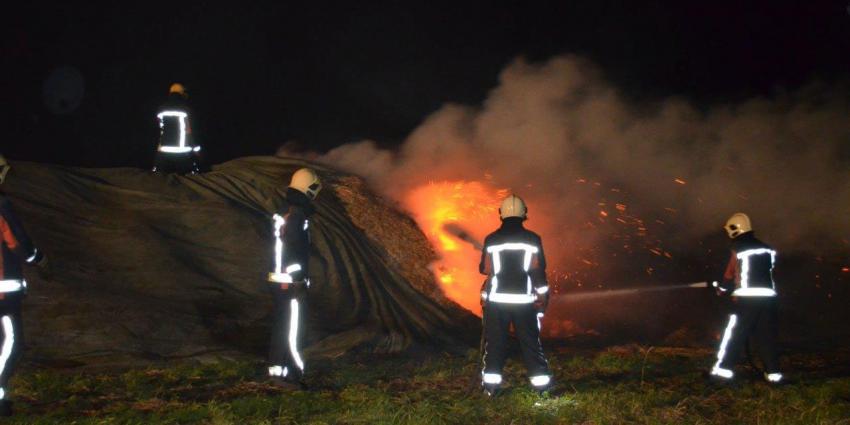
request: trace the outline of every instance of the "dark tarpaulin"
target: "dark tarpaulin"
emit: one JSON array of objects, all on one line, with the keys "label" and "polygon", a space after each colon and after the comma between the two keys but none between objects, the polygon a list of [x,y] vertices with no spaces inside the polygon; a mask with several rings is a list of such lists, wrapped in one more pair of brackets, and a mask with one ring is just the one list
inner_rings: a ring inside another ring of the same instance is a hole
[{"label": "dark tarpaulin", "polygon": [[68,360],[88,363],[98,359],[174,358],[233,351],[263,354],[268,342],[271,302],[266,274],[271,270],[273,246],[270,216],[282,207],[288,179],[297,168],[308,165],[317,169],[326,184],[310,226],[313,242],[309,298],[308,355],[336,355],[355,348],[384,352],[399,352],[414,343],[428,343],[447,348],[465,348],[476,328],[476,318],[443,296],[426,266],[435,258],[427,240],[412,220],[367,190],[359,178],[296,159],[252,156],[216,166],[212,172],[196,176],[161,175],[138,169],[87,169],[16,162],[3,188],[36,243],[50,258],[47,274],[28,269],[30,295],[25,302],[25,333],[31,356],[50,361]]}]

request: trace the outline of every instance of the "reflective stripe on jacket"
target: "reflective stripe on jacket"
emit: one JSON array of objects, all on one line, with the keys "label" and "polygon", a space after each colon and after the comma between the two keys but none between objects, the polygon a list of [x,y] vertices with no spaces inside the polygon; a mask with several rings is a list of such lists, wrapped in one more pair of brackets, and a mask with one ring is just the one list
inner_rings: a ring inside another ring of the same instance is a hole
[{"label": "reflective stripe on jacket", "polygon": [[547,294],[548,288],[545,272],[546,263],[541,240],[538,235],[524,228],[520,218],[511,217],[504,220],[500,228],[485,238],[479,270],[488,277],[481,296],[490,302],[516,304],[534,303],[537,295]]},{"label": "reflective stripe on jacket", "polygon": [[773,273],[777,254],[770,246],[755,238],[753,232],[749,232],[734,238],[731,256],[724,274],[724,281],[734,281],[733,296],[756,297],[770,297],[776,295]]}]

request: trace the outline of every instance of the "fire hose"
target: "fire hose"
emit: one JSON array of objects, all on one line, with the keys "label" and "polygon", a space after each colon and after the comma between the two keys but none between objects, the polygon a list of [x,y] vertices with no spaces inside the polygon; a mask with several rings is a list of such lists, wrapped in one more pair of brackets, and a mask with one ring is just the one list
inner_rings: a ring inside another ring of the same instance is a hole
[{"label": "fire hose", "polygon": [[[706,281],[697,282],[673,285],[667,285],[659,286],[626,288],[610,290],[587,291],[558,296],[558,299],[562,299],[569,302],[584,301],[614,296],[621,296],[641,293],[696,288],[705,288],[712,287],[721,292],[726,292],[726,289],[721,286],[715,281],[710,283]],[[484,245],[460,226],[454,223],[448,223],[443,226],[444,230],[461,240],[470,244],[476,249],[482,249]],[[483,360],[486,343],[486,336],[485,338],[487,316],[485,304],[482,311],[482,328],[479,346],[479,357],[478,364],[480,371],[484,368]],[[746,345],[746,354],[749,364],[757,371],[762,371],[754,362],[749,341]]]}]

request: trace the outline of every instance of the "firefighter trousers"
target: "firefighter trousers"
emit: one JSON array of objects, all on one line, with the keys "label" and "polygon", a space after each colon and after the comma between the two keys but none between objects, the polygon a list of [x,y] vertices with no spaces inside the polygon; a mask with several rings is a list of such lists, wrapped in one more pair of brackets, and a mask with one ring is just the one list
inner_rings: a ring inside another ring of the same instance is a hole
[{"label": "firefighter trousers", "polygon": [[549,387],[550,373],[548,363],[544,355],[540,339],[540,319],[535,308],[532,304],[507,304],[490,302],[484,307],[485,321],[484,337],[485,341],[483,359],[483,379],[485,387],[496,388],[501,382],[501,372],[507,359],[507,355],[510,327],[513,324],[528,374],[533,386],[541,388]]},{"label": "firefighter trousers", "polygon": [[749,338],[753,337],[759,349],[759,356],[767,374],[779,373],[778,355],[776,346],[777,322],[776,301],[775,297],[737,297],[732,313],[729,317],[718,352],[715,369],[727,373],[730,377]]},{"label": "firefighter trousers", "polygon": [[304,320],[306,316],[306,291],[301,284],[294,284],[290,289],[284,290],[277,288],[273,288],[274,304],[269,359],[269,375],[275,376],[298,382],[303,376],[304,370],[304,362],[300,352],[301,343],[304,332]]},{"label": "firefighter trousers", "polygon": [[3,338],[0,350],[0,400],[4,399],[8,388],[8,383],[14,371],[20,357],[23,339],[21,319],[21,301],[18,299],[6,300],[0,300],[0,327],[2,327]]}]

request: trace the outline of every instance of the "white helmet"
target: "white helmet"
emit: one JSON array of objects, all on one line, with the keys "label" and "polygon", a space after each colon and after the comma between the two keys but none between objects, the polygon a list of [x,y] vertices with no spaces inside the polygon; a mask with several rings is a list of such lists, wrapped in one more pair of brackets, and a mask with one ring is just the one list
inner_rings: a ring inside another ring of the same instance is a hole
[{"label": "white helmet", "polygon": [[749,217],[743,213],[734,213],[727,221],[724,228],[727,232],[729,237],[733,239],[744,233],[752,231],[752,226]]},{"label": "white helmet", "polygon": [[293,174],[289,187],[293,188],[307,195],[311,200],[315,199],[322,187],[322,185],[316,172],[309,168],[301,168]]},{"label": "white helmet", "polygon": [[0,155],[0,183],[1,185],[4,181],[6,176],[11,167],[8,163],[5,157],[1,154]]},{"label": "white helmet", "polygon": [[522,199],[515,195],[511,195],[503,200],[499,209],[500,217],[503,220],[510,217],[517,217],[525,219],[527,215],[527,207]]}]

